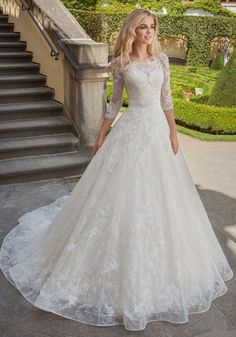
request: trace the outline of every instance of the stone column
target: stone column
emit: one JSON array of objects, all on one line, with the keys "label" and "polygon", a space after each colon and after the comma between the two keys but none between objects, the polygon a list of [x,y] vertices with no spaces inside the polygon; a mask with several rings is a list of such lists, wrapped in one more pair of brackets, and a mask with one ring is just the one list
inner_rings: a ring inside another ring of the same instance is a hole
[{"label": "stone column", "polygon": [[106,109],[106,82],[109,76],[108,59],[108,45],[105,43],[97,43],[93,41],[89,42],[88,40],[84,42],[76,40],[71,40],[63,41],[67,46],[73,55],[75,62],[75,66],[72,68],[68,63],[67,59],[65,57],[64,66],[64,86],[65,90],[64,103],[65,111],[68,112],[78,133],[80,140],[80,147],[91,147],[94,143],[98,132],[102,123]]}]

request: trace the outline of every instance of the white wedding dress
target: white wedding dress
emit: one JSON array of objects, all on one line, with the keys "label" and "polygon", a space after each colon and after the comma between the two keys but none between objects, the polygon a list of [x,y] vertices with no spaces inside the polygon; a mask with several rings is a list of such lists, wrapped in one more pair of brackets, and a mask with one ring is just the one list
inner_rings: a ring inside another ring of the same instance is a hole
[{"label": "white wedding dress", "polygon": [[169,134],[169,127],[164,112],[173,108],[170,86],[169,59],[163,51],[159,56],[155,56],[145,63],[132,61],[121,71],[119,57],[112,60],[112,71],[114,83],[112,97],[105,116],[111,119],[117,114],[121,106],[123,89],[126,88],[129,100],[129,107],[118,120],[106,137],[103,144],[92,159],[71,194],[63,196],[51,204],[39,208],[25,214],[18,219],[19,223],[5,238],[1,247],[0,266],[7,279],[18,289],[27,300],[40,309],[91,325],[106,326],[121,324],[128,330],[143,330],[148,322],[162,320],[177,323],[187,323],[189,314],[207,311],[214,299],[225,294],[228,289],[225,282],[233,277],[233,273],[218,241],[195,186],[181,149],[175,155],[172,149]]}]

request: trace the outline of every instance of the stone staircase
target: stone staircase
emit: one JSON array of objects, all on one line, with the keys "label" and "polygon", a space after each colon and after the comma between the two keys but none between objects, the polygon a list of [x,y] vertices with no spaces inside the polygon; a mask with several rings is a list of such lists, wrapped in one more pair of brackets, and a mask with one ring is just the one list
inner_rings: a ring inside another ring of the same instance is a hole
[{"label": "stone staircase", "polygon": [[27,47],[26,42],[20,40],[20,32],[14,32],[14,24],[8,22],[8,15],[3,15],[0,11],[0,185],[4,184],[67,177],[80,177],[92,158],[91,149],[79,149],[79,139],[71,122],[63,111],[63,105],[54,100],[54,90],[46,85],[46,76],[40,74],[40,65],[32,61],[32,52],[26,51]]}]

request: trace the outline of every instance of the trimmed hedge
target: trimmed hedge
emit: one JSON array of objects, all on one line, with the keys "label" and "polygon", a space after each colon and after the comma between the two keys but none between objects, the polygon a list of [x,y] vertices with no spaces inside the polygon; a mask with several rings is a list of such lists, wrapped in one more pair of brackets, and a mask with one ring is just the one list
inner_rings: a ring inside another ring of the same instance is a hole
[{"label": "trimmed hedge", "polygon": [[201,95],[193,96],[190,100],[191,102],[199,104],[208,104],[209,96],[210,95],[203,94]]},{"label": "trimmed hedge", "polygon": [[[165,5],[167,9],[169,15],[181,15],[188,9],[203,9],[210,12],[215,15],[227,16],[229,17],[236,16],[236,14],[228,10],[222,6],[220,0],[196,0],[193,2],[182,2],[182,0],[139,0],[138,2],[142,8],[148,9],[161,12],[163,6]],[[90,0],[62,0],[66,7],[70,9],[85,10],[97,10],[104,13],[118,12],[127,13],[131,11],[136,8],[137,0],[108,0],[104,1]],[[110,6],[103,6],[104,2]]]},{"label": "trimmed hedge", "polygon": [[214,134],[222,134],[229,135],[236,134],[236,108],[231,108],[210,106],[205,104],[198,104],[191,102],[186,101],[182,99],[174,99],[174,109],[175,117],[177,124],[187,127],[191,129],[203,132]]},{"label": "trimmed hedge", "polygon": [[220,70],[224,68],[224,62],[223,57],[221,53],[218,53],[214,59],[213,60],[210,67],[211,70]]}]

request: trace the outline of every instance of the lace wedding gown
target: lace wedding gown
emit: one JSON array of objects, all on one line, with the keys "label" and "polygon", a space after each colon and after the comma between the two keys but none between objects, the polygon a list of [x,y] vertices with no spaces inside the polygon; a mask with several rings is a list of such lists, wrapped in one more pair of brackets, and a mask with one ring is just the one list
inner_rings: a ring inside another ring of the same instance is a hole
[{"label": "lace wedding gown", "polygon": [[114,83],[112,97],[105,116],[112,119],[121,107],[123,90],[125,85],[129,99],[129,108],[118,120],[106,137],[103,144],[92,159],[71,194],[63,196],[51,204],[39,208],[25,214],[18,219],[19,224],[5,236],[1,249],[0,266],[7,279],[18,289],[27,300],[40,309],[91,325],[106,326],[121,324],[128,330],[143,330],[150,321],[163,320],[175,323],[184,323],[188,321],[188,314],[207,311],[214,299],[225,294],[228,289],[225,282],[233,277],[233,273],[221,248],[195,186],[181,149],[174,155],[170,141],[168,124],[164,112],[173,108],[169,77],[169,61],[167,55],[163,52],[158,56],[153,57],[148,63],[131,62],[121,71],[119,57],[112,60],[112,71]]}]

